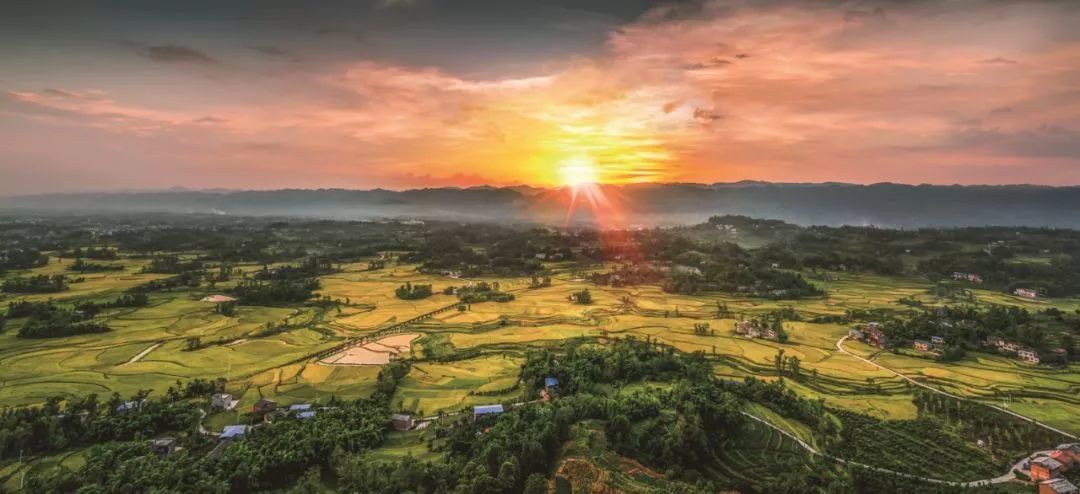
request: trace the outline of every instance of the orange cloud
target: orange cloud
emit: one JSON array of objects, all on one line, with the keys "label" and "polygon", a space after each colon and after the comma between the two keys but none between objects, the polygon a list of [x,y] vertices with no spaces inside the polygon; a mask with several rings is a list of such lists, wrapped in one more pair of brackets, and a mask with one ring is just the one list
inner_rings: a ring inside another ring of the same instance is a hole
[{"label": "orange cloud", "polygon": [[874,6],[847,11],[816,3],[772,3],[702,2],[697,10],[666,6],[609,33],[604,53],[589,58],[567,58],[527,77],[466,77],[442,69],[363,60],[309,73],[291,71],[279,92],[257,99],[221,97],[218,104],[180,110],[121,103],[119,93],[64,90],[8,92],[0,112],[159,139],[158,145],[181,154],[187,149],[209,149],[219,164],[272,174],[284,187],[295,170],[354,186],[390,186],[497,183],[558,184],[562,165],[587,159],[603,182],[708,181],[744,179],[881,181],[1080,182],[1080,86],[1080,42],[1063,27],[1079,14],[1054,3],[957,2]]}]

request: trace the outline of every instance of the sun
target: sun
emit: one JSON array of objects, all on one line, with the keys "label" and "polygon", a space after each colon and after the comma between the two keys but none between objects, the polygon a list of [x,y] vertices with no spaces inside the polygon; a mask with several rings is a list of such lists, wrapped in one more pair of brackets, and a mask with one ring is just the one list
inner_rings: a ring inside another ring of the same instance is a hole
[{"label": "sun", "polygon": [[586,157],[575,157],[564,160],[561,164],[559,171],[563,185],[574,187],[589,184],[593,184],[597,182],[597,172],[594,161]]}]

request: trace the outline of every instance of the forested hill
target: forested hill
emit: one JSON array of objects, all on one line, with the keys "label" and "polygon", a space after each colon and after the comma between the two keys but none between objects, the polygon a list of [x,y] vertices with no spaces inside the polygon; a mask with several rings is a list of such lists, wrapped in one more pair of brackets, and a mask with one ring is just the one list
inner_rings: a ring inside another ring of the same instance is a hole
[{"label": "forested hill", "polygon": [[[998,186],[949,186],[885,184],[863,185],[833,183],[819,184],[788,184],[753,182],[717,184],[651,184],[599,187],[606,201],[618,212],[594,215],[580,196],[574,221],[590,222],[597,216],[620,219],[627,225],[698,223],[715,214],[733,214],[780,219],[801,225],[875,225],[884,227],[1013,225],[1080,228],[1080,187],[1053,187],[1022,185]],[[188,191],[64,194],[0,198],[0,209],[45,212],[158,212],[358,218],[408,217],[431,219],[564,222],[571,197],[569,189],[559,189],[474,187],[423,189],[401,191],[340,189],[252,191]]]}]

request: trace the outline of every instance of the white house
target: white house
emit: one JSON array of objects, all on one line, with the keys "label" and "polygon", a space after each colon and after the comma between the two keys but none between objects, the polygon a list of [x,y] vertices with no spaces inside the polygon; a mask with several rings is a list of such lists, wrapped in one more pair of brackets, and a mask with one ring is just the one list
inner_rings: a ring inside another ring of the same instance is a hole
[{"label": "white house", "polygon": [[211,407],[215,409],[227,410],[231,410],[235,407],[239,400],[234,400],[232,395],[227,393],[217,393],[211,396]]},{"label": "white house", "polygon": [[1027,362],[1035,364],[1038,364],[1040,360],[1038,354],[1034,350],[1028,349],[1021,349],[1017,351],[1017,356]]},{"label": "white house", "polygon": [[1013,291],[1015,295],[1027,298],[1035,298],[1038,296],[1038,292],[1034,289],[1022,288],[1018,288]]}]

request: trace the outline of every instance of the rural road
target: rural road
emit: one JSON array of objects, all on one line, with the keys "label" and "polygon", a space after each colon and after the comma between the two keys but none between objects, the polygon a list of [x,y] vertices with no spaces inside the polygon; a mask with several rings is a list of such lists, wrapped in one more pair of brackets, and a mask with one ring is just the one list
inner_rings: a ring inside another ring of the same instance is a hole
[{"label": "rural road", "polygon": [[1013,416],[1031,423],[1035,425],[1070,438],[1074,440],[1078,440],[1077,436],[1040,422],[1032,418],[992,404],[980,402],[946,392],[915,380],[901,373],[881,365],[873,361],[854,354],[848,351],[842,345],[850,336],[845,336],[837,341],[836,345],[837,349],[846,354],[867,363],[891,373],[913,384],[945,396],[964,401],[968,401],[981,404],[999,411]]},{"label": "rural road", "polygon": [[139,361],[151,352],[164,344],[164,342],[158,342],[143,350],[128,361],[120,365],[127,365],[135,363]]}]

